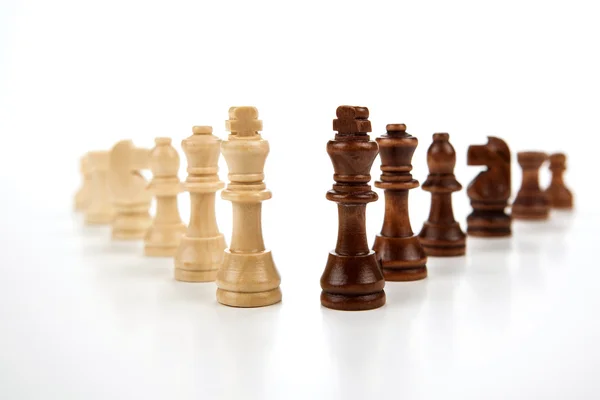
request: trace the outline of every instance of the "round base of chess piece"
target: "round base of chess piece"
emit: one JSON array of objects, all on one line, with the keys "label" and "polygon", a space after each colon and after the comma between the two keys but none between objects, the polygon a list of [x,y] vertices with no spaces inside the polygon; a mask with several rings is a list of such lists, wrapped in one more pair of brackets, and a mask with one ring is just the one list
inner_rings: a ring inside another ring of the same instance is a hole
[{"label": "round base of chess piece", "polygon": [[514,219],[529,220],[545,220],[549,218],[549,212],[550,210],[548,204],[539,204],[527,205],[513,204],[512,209],[512,216]]},{"label": "round base of chess piece", "polygon": [[422,241],[422,245],[428,257],[453,257],[464,256],[466,252],[466,246],[464,241],[460,244],[456,245],[456,243],[449,244],[449,242],[439,241],[434,241],[428,242]]},{"label": "round base of chess piece", "polygon": [[572,202],[567,202],[563,203],[554,203],[551,207],[555,209],[562,210],[571,210],[574,208]]},{"label": "round base of chess piece", "polygon": [[215,281],[219,269],[223,263],[224,252],[226,245],[223,233],[216,236],[205,238],[199,238],[189,237],[184,234],[181,238],[181,242],[175,256],[175,268],[174,275],[176,280],[187,282],[206,282]]},{"label": "round base of chess piece", "polygon": [[276,269],[270,249],[257,253],[232,253],[228,248],[224,252],[223,265],[218,271],[216,280],[217,288],[217,301],[222,304],[235,307],[259,307],[271,305],[281,301],[281,292],[279,288],[281,279]]},{"label": "round base of chess piece", "polygon": [[562,201],[554,201],[551,207],[555,209],[568,210],[574,209],[573,208],[573,204],[572,200],[567,200],[567,201],[560,202]]},{"label": "round base of chess piece", "polygon": [[147,218],[136,218],[135,225],[129,221],[126,225],[125,223],[126,227],[120,226],[122,220],[117,217],[113,220],[112,238],[118,240],[138,240],[142,239],[146,236],[148,227],[150,226],[151,222],[149,214]]},{"label": "round base of chess piece", "polygon": [[356,296],[338,295],[330,293],[322,292],[320,300],[323,306],[332,309],[346,311],[364,311],[382,307],[386,301],[386,296],[384,290],[376,293]]},{"label": "round base of chess piece", "polygon": [[418,237],[421,244],[427,256],[442,257],[446,257],[461,256],[465,254],[466,250],[466,236],[462,231],[458,223],[443,226],[425,222],[423,227]]},{"label": "round base of chess piece", "polygon": [[427,277],[427,269],[426,267],[427,257],[419,240],[416,236],[406,237],[390,237],[384,236],[377,234],[373,247],[381,265],[383,274],[386,281],[411,281],[423,279]]},{"label": "round base of chess piece", "polygon": [[510,237],[512,234],[510,227],[501,229],[494,230],[485,228],[467,227],[467,233],[469,236],[483,238],[491,238]]},{"label": "round base of chess piece", "polygon": [[129,230],[123,229],[115,230],[113,229],[111,237],[116,240],[139,240],[144,238],[146,234],[146,230]]},{"label": "round base of chess piece", "polygon": [[188,270],[179,268],[175,268],[174,272],[174,276],[175,280],[183,282],[215,282],[218,270],[199,271],[197,270]]},{"label": "round base of chess piece", "polygon": [[145,256],[158,257],[172,257],[176,255],[182,236],[186,232],[186,228],[183,224],[161,225],[153,225],[147,233],[144,240],[145,244],[144,249]]},{"label": "round base of chess piece", "polygon": [[480,237],[506,237],[512,235],[511,227],[512,223],[512,218],[508,215],[504,213],[504,209],[499,210],[474,210],[467,218],[467,233],[469,236]]},{"label": "round base of chess piece", "polygon": [[364,255],[343,256],[332,251],[329,255],[325,270],[321,278],[321,286],[323,290],[321,296],[321,304],[326,307],[338,310],[351,311],[367,310],[381,307],[385,304],[386,298],[384,290],[385,282],[376,259],[376,254],[372,251]]},{"label": "round base of chess piece", "polygon": [[217,289],[217,301],[222,304],[233,307],[247,308],[251,308],[267,306],[281,302],[282,298],[282,294],[279,287],[270,291],[251,293],[233,292],[221,289]]},{"label": "round base of chess piece", "polygon": [[397,269],[387,269],[383,270],[383,274],[386,281],[397,282],[407,282],[421,280],[425,279],[428,275],[427,268],[424,266],[422,267]]},{"label": "round base of chess piece", "polygon": [[140,204],[124,206],[115,204],[116,214],[112,222],[112,238],[119,240],[131,240],[144,239],[152,223],[151,217],[148,211],[150,207],[150,203],[144,203]]}]

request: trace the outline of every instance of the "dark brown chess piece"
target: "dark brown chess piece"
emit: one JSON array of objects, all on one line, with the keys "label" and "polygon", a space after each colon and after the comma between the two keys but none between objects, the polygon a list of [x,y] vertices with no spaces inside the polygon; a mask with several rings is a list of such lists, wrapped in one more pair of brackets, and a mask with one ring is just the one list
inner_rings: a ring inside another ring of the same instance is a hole
[{"label": "dark brown chess piece", "polygon": [[467,153],[467,165],[472,166],[488,166],[487,170],[480,172],[467,188],[467,192],[473,211],[467,218],[467,235],[481,237],[503,237],[511,235],[512,218],[505,212],[511,193],[511,154],[508,145],[500,138],[489,136],[487,145],[470,145]]},{"label": "dark brown chess piece", "polygon": [[413,178],[410,172],[412,168],[411,162],[413,154],[418,144],[418,140],[406,132],[406,126],[402,124],[390,124],[386,126],[387,133],[376,138],[380,151],[382,173],[379,181],[374,182],[377,188],[384,189],[385,201],[385,212],[383,226],[380,234],[376,236],[373,247],[382,268],[385,279],[389,281],[409,281],[423,279],[427,276],[426,255],[418,239],[414,234],[411,227],[408,210],[408,198],[409,190],[419,186],[419,182]]},{"label": "dark brown chess piece", "polygon": [[517,160],[523,171],[522,184],[512,207],[512,216],[517,219],[534,220],[542,220],[549,218],[550,204],[547,195],[541,191],[539,184],[539,170],[543,163],[548,159],[548,154],[541,152],[519,152],[517,155]]},{"label": "dark brown chess piece", "polygon": [[422,246],[428,256],[448,257],[464,255],[466,250],[466,237],[459,225],[454,218],[452,204],[452,193],[461,190],[462,186],[455,178],[454,171],[456,160],[456,153],[449,141],[449,133],[435,133],[433,137],[433,142],[427,151],[427,161],[429,169],[429,174],[426,181],[422,185],[422,189],[431,193],[431,203],[429,217],[418,236]]},{"label": "dark brown chess piece", "polygon": [[566,155],[562,153],[557,153],[550,155],[550,169],[552,173],[552,180],[545,192],[549,199],[551,208],[564,209],[573,209],[573,197],[571,191],[564,185],[563,174],[566,169]]},{"label": "dark brown chess piece", "polygon": [[366,310],[380,307],[385,304],[384,279],[374,252],[370,250],[367,242],[365,221],[366,204],[377,200],[378,196],[370,188],[370,170],[378,151],[377,143],[370,140],[371,125],[368,119],[369,113],[367,107],[339,106],[336,111],[337,119],[333,119],[333,129],[337,132],[334,140],[330,140],[327,145],[327,151],[333,164],[335,185],[327,194],[327,199],[337,203],[339,221],[337,245],[334,251],[330,252],[324,272],[321,278],[322,293],[321,298],[322,305],[329,308],[341,310]]}]

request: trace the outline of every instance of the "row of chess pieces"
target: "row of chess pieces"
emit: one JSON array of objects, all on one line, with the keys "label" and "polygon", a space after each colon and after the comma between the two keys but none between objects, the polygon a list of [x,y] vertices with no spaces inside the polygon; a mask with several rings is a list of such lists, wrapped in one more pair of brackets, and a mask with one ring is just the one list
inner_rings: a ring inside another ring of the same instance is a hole
[{"label": "row of chess pieces", "polygon": [[[221,141],[208,126],[194,126],[192,135],[181,142],[187,161],[187,178],[182,185],[177,175],[181,159],[168,138],[157,138],[153,149],[136,148],[131,141],[120,141],[109,151],[92,151],[82,157],[81,168],[83,183],[75,198],[76,209],[84,212],[87,224],[111,224],[113,239],[144,239],[144,253],[149,256],[174,257],[174,279],[189,282],[216,282],[218,303],[237,307],[259,307],[281,302],[280,278],[270,251],[265,249],[261,228],[261,205],[272,196],[264,183],[264,166],[270,145],[260,134],[262,125],[255,107],[232,107],[225,125],[230,134],[227,140]],[[325,307],[341,310],[363,310],[377,308],[385,304],[384,281],[411,281],[427,278],[427,256],[445,257],[465,255],[466,235],[454,219],[451,194],[463,188],[454,175],[456,155],[447,133],[436,133],[426,155],[430,173],[421,188],[431,193],[431,214],[418,235],[413,235],[408,214],[408,192],[420,185],[411,175],[411,160],[419,140],[406,132],[405,124],[388,124],[385,134],[370,141],[371,126],[367,107],[339,106],[333,124],[336,135],[326,146],[333,165],[335,183],[326,198],[337,203],[339,210],[339,230],[336,248],[330,252],[321,281],[321,302]],[[548,155],[541,152],[519,152],[516,159],[523,170],[523,182],[512,207],[512,216],[506,212],[511,192],[511,153],[506,143],[497,137],[488,137],[488,144],[469,146],[467,158],[468,165],[487,166],[470,184],[467,191],[474,211],[467,217],[467,235],[482,237],[510,237],[512,219],[539,220],[548,218],[551,207],[569,209],[573,207],[573,199],[563,180],[566,159],[563,154]],[[365,222],[366,205],[379,198],[369,185],[371,167],[378,153],[381,159],[381,177],[374,185],[384,191],[386,207],[382,230],[370,248],[367,240]],[[224,187],[217,174],[220,153],[228,165],[229,182],[220,197],[233,203],[233,228],[229,249],[218,228],[215,213],[215,193]],[[179,214],[176,196],[184,190],[190,193],[191,209],[189,226],[184,225]],[[539,187],[539,169],[549,158],[553,181],[545,191]],[[153,177],[149,184],[139,172],[150,168]],[[157,205],[154,219],[148,214],[153,195]]]},{"label": "row of chess pieces", "polygon": [[[75,208],[84,212],[86,224],[111,224],[113,240],[144,240],[144,251],[147,256],[174,257],[174,279],[187,282],[217,282],[217,300],[222,304],[238,307],[258,307],[281,302],[280,278],[270,251],[265,249],[261,228],[261,202],[271,198],[271,192],[265,187],[263,170],[270,144],[260,136],[262,125],[255,107],[231,107],[225,128],[230,132],[228,140],[221,141],[210,126],[194,126],[191,136],[182,141],[182,148],[187,159],[187,178],[182,184],[178,177],[180,159],[169,138],[156,138],[153,149],[138,148],[129,140],[119,141],[108,151],[91,151],[82,157],[81,168],[84,178],[82,187],[75,196]],[[233,203],[233,231],[229,249],[223,235],[218,228],[215,212],[215,193],[224,187],[218,176],[218,161],[221,153],[225,159],[229,172],[229,184],[220,197]],[[191,210],[189,225],[185,227],[180,216],[177,199],[182,190],[190,193]],[[149,184],[139,171],[149,169],[153,173]],[[149,212],[153,196],[156,200],[156,212],[153,219]]]}]

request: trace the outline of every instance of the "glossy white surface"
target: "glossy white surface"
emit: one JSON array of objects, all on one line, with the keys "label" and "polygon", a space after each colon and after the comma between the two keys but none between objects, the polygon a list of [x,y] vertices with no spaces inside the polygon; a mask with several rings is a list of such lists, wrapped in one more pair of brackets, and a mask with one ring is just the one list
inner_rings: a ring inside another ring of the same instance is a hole
[{"label": "glossy white surface", "polygon": [[[67,212],[39,215],[36,234],[19,229],[13,237],[3,236],[10,250],[0,254],[4,272],[0,285],[1,318],[0,349],[1,390],[9,399],[53,399],[164,398],[191,399],[424,398],[505,398],[595,398],[600,392],[600,383],[594,379],[600,363],[598,309],[600,298],[597,256],[597,219],[561,213],[546,223],[515,223],[514,238],[499,240],[469,240],[469,256],[451,259],[430,259],[428,280],[410,283],[389,283],[386,287],[388,302],[381,310],[355,313],[336,312],[320,307],[318,279],[327,254],[318,252],[293,255],[295,245],[273,234],[270,240],[283,277],[284,303],[263,309],[233,309],[215,303],[215,284],[189,284],[173,281],[171,260],[143,258],[141,243],[111,243],[108,228],[83,227],[79,218]],[[316,231],[304,244],[333,241]],[[17,211],[4,222],[15,223],[23,214]]]}]

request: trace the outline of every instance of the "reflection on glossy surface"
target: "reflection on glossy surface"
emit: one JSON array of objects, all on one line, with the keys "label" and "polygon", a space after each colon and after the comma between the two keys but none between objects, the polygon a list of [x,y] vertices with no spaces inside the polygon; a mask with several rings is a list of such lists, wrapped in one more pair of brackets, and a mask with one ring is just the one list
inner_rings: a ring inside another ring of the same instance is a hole
[{"label": "reflection on glossy surface", "polygon": [[[179,283],[172,278],[173,260],[144,257],[142,242],[112,243],[109,228],[85,230],[64,215],[40,227],[44,252],[31,251],[30,235],[11,235],[12,252],[0,253],[2,265],[9,265],[0,281],[0,313],[6,324],[0,332],[1,368],[12,393],[23,393],[22,398],[41,398],[49,392],[63,399],[122,398],[228,399],[233,398],[267,399],[478,398],[492,388],[499,398],[524,399],[569,396],[582,377],[593,373],[600,353],[593,338],[600,336],[600,324],[590,316],[600,305],[600,293],[597,289],[600,271],[593,262],[597,239],[595,219],[553,212],[551,220],[538,224],[514,224],[514,237],[499,239],[468,238],[466,257],[428,259],[429,278],[418,282],[386,282],[387,304],[378,310],[351,313],[329,310],[320,306],[318,281],[323,264],[321,252],[296,253],[297,246],[280,234],[270,239],[280,255],[277,261],[286,280],[284,303],[272,307],[248,310],[220,306],[215,299],[215,283]],[[314,243],[326,243],[328,232],[315,232]],[[11,257],[22,254],[17,266]],[[33,375],[37,385],[29,384]]]}]

